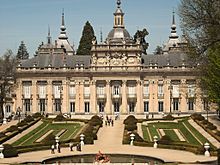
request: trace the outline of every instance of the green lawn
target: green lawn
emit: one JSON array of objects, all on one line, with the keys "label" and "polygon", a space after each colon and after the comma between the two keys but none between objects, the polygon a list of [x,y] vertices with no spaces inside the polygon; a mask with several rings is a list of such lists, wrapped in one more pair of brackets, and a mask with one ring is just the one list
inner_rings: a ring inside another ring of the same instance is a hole
[{"label": "green lawn", "polygon": [[41,125],[32,131],[25,135],[14,143],[11,145],[16,146],[22,145],[23,146],[24,146],[36,144],[36,140],[37,140],[49,131],[52,130],[53,130],[52,134],[55,135],[57,135],[60,131],[64,129],[66,130],[60,137],[60,141],[62,141],[70,139],[74,137],[77,133],[81,127],[82,126],[78,123],[51,123],[47,121],[44,121]]},{"label": "green lawn", "polygon": [[[148,126],[142,126],[143,134],[144,138],[146,141],[150,141],[149,135],[150,136],[151,136],[153,141],[153,136],[157,136],[160,137],[157,130],[159,129],[163,129],[165,134],[166,135],[170,137],[173,141],[182,144],[186,143],[199,146],[203,145],[206,141],[207,142],[209,141],[197,131],[194,127],[190,125],[187,119],[185,119],[178,122],[179,123],[167,122],[161,122],[149,123]],[[178,129],[179,131],[186,140],[187,141],[180,141],[179,137],[178,136],[173,129]],[[147,132],[147,127],[148,127],[150,134]],[[202,144],[200,143],[201,141],[202,143]]]}]

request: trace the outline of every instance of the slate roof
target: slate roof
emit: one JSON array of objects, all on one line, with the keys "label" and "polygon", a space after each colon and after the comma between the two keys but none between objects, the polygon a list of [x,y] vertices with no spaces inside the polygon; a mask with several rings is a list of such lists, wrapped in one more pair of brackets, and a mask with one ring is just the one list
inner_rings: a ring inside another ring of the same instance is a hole
[{"label": "slate roof", "polygon": [[[36,66],[34,67],[41,68],[48,68],[46,67],[50,66],[53,68],[61,68],[65,65],[69,68],[75,68],[78,63],[80,67],[82,63],[85,69],[90,67],[91,56],[89,55],[69,55],[65,56],[62,54],[52,54],[54,55],[48,54],[38,54],[40,55],[34,57],[30,59],[24,60],[21,61],[21,67],[24,68],[30,68]],[[163,67],[167,67],[168,65],[172,67],[180,67],[184,65],[190,67],[194,64],[188,59],[187,54],[178,52],[179,53],[174,53],[158,55],[149,54],[147,55],[142,55],[142,62],[143,66],[147,67],[152,66]]]}]

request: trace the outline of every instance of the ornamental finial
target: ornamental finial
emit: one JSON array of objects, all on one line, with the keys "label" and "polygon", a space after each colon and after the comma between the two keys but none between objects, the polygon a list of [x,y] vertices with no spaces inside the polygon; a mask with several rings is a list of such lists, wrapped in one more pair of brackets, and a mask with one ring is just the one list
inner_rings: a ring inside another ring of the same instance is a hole
[{"label": "ornamental finial", "polygon": [[118,9],[119,7],[120,9],[121,1],[122,0],[117,0]]}]

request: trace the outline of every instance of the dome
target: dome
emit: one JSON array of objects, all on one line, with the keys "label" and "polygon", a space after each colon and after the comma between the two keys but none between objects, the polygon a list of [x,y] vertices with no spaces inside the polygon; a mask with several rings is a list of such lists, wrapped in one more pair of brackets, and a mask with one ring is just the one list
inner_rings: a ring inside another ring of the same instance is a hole
[{"label": "dome", "polygon": [[125,40],[129,39],[130,41],[130,35],[128,31],[124,28],[115,28],[111,30],[108,35],[108,39],[111,39],[109,40],[114,39],[127,39]]}]

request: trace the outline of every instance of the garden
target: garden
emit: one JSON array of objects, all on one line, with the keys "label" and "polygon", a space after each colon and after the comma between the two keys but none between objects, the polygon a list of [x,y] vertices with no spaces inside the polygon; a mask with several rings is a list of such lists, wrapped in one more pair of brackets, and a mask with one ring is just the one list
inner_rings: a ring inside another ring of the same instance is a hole
[{"label": "garden", "polygon": [[[216,155],[217,148],[214,146],[200,133],[189,123],[189,119],[193,118],[194,115],[191,116],[193,117],[175,118],[170,115],[166,115],[163,119],[149,119],[144,121],[142,120],[137,120],[134,116],[130,116],[126,118],[124,122],[125,126],[124,136],[123,143],[128,145],[130,142],[130,135],[133,133],[135,136],[134,145],[145,146],[153,146],[156,137],[158,147],[163,148],[185,150],[198,154],[204,154],[204,145],[207,141],[210,145],[210,150],[212,155]],[[137,123],[141,123],[141,128],[143,133],[143,137],[139,136],[137,129]]]}]

